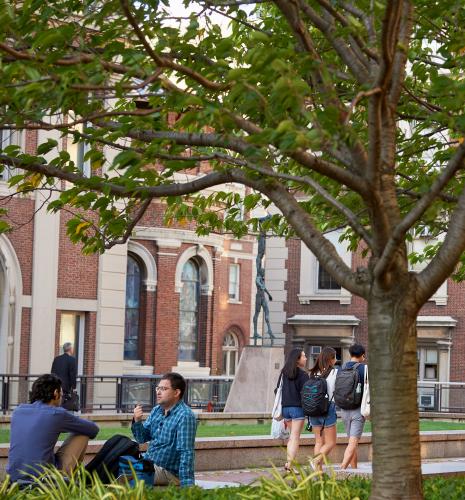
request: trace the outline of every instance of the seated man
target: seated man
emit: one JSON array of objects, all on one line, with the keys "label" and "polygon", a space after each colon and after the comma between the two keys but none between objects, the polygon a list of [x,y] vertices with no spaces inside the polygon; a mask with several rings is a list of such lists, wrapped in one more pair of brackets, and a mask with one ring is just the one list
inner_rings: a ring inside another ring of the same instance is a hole
[{"label": "seated man", "polygon": [[196,419],[194,413],[182,400],[186,387],[186,382],[180,374],[174,373],[166,373],[162,378],[156,388],[157,401],[158,405],[153,408],[148,418],[143,422],[143,413],[142,408],[139,404],[134,410],[134,417],[132,427],[132,431],[136,441],[140,443],[150,441],[145,458],[153,462],[155,471],[154,485],[163,485],[174,484],[184,486],[194,486],[194,450],[196,427]]},{"label": "seated man", "polygon": [[[56,375],[46,374],[41,376],[33,383],[30,398],[31,404],[20,404],[12,414],[11,425],[11,441],[8,460],[7,471],[13,481],[30,479],[28,474],[39,475],[45,465],[54,465],[66,473],[70,473],[83,458],[86,450],[89,438],[94,438],[99,430],[98,426],[93,422],[79,418],[61,407],[62,389],[62,382]],[[54,449],[60,434],[64,432],[72,433],[55,454]]]}]

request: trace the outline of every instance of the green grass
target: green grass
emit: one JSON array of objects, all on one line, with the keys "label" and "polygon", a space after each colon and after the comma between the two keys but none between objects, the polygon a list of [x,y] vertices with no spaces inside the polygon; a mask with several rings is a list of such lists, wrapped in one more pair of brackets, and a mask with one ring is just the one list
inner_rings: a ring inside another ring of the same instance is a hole
[{"label": "green grass", "polygon": [[[197,437],[214,437],[237,436],[270,435],[270,424],[231,424],[229,425],[199,425],[197,432]],[[444,430],[465,430],[465,423],[443,422],[424,420],[419,422],[421,431]],[[106,440],[115,434],[122,434],[130,437],[132,436],[130,428],[120,427],[105,427],[100,429],[97,440]],[[9,429],[0,429],[0,443],[5,443],[9,442]],[[342,422],[338,422],[337,427],[337,431],[343,433],[344,430]],[[371,423],[367,422],[365,426],[365,432],[371,432]],[[305,430],[304,433],[309,433]]]}]

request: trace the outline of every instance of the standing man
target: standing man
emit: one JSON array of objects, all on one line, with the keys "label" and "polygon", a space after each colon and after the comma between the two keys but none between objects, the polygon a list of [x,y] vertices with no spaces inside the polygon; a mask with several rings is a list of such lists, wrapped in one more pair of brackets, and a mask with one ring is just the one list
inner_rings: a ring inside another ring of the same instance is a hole
[{"label": "standing man", "polygon": [[[62,382],[55,374],[46,374],[41,376],[33,383],[30,395],[31,404],[21,404],[13,412],[11,422],[11,438],[7,469],[12,481],[30,480],[27,473],[36,475],[42,471],[43,466],[53,465],[69,474],[84,457],[89,438],[94,438],[100,430],[95,423],[77,417],[60,407],[62,394]],[[71,433],[56,453],[54,451],[59,435],[65,432]]]},{"label": "standing man", "polygon": [[157,405],[152,410],[148,418],[143,423],[143,411],[141,405],[135,406],[132,427],[132,431],[136,441],[142,443],[149,441],[148,449],[144,457],[153,462],[155,471],[154,480],[154,485],[164,485],[173,484],[183,486],[194,486],[194,453],[195,437],[197,424],[195,416],[191,409],[184,403],[183,398],[186,387],[186,383],[183,377],[177,373],[171,372],[164,375],[156,388]]},{"label": "standing man", "polygon": [[[63,354],[56,357],[55,358],[52,364],[51,372],[61,378],[64,397],[63,399],[63,403],[70,399],[72,391],[76,390],[77,363],[74,353],[73,343],[67,342],[63,344]],[[66,404],[62,405],[66,408]]]},{"label": "standing man", "polygon": [[[346,469],[350,464],[352,468],[357,468],[358,463],[357,458],[357,452],[358,444],[363,432],[365,420],[361,413],[361,405],[356,408],[351,410],[341,410],[341,414],[347,435],[349,439],[348,445],[345,451],[341,467],[342,469]],[[359,344],[354,344],[349,347],[351,360],[344,365],[342,369],[351,368],[358,363],[359,382],[361,385],[360,403],[362,401],[364,386],[364,378],[366,365],[362,364],[366,361],[364,345]]]}]

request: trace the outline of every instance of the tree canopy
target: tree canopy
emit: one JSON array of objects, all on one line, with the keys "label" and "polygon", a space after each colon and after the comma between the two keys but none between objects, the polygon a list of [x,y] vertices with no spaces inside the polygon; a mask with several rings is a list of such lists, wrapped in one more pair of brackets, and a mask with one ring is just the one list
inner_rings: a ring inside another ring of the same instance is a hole
[{"label": "tree canopy", "polygon": [[[68,223],[71,239],[83,242],[85,251],[100,251],[127,239],[154,197],[166,200],[166,219],[195,219],[199,233],[228,230],[240,236],[257,227],[257,219],[237,220],[237,205],[242,202],[246,210],[272,203],[281,211],[265,223],[279,235],[298,235],[340,285],[369,301],[392,288],[396,279],[410,280],[413,316],[452,271],[459,279],[464,276],[465,222],[464,136],[465,62],[464,32],[465,8],[462,1],[443,2],[394,0],[206,0],[177,2],[165,0],[131,1],[28,0],[19,2],[3,0],[0,12],[0,120],[4,131],[40,130],[41,143],[34,154],[13,145],[3,148],[0,158],[5,168],[16,168],[10,182],[20,193],[44,188],[60,193],[47,207],[52,211],[71,206],[77,216]],[[345,228],[345,237],[352,249],[362,248],[367,256],[367,267],[351,271],[323,235],[334,228]],[[419,234],[428,234],[433,242],[422,255],[411,255],[411,260],[428,260],[422,272],[408,274],[407,241]],[[63,146],[63,140],[87,143],[85,157],[91,164],[91,175],[86,176]],[[244,199],[221,188],[227,183],[241,183],[249,188]],[[230,207],[224,220],[217,206]],[[7,231],[7,214],[0,228]]]}]

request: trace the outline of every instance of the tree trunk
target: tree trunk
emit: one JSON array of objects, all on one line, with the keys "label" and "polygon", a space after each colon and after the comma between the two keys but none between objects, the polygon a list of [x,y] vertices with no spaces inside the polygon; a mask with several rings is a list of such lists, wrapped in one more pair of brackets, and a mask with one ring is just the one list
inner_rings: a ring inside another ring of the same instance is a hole
[{"label": "tree trunk", "polygon": [[371,294],[368,303],[369,355],[371,398],[373,449],[373,482],[371,499],[399,500],[404,499],[414,500],[423,498],[422,489],[421,462],[419,436],[419,417],[417,401],[417,354],[416,317],[418,310],[413,287],[396,285],[394,291],[388,292],[379,290]]}]

